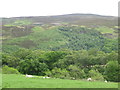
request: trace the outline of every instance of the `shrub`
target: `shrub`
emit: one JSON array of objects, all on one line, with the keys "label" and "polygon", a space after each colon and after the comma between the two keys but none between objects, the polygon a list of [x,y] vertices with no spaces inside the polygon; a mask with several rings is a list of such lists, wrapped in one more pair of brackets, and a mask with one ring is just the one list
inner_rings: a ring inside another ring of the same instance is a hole
[{"label": "shrub", "polygon": [[92,69],[97,70],[102,74],[103,74],[105,69],[105,65],[94,65],[92,68]]},{"label": "shrub", "polygon": [[69,78],[69,74],[67,70],[65,69],[58,68],[54,67],[56,68],[52,69],[51,74],[52,72],[52,77],[61,78],[62,79]]},{"label": "shrub", "polygon": [[105,70],[105,74],[104,72],[105,76],[105,79],[109,81],[113,81],[116,82],[120,81],[118,78],[119,75],[120,77],[120,68],[117,66],[119,66],[118,61],[109,61],[106,65]]},{"label": "shrub", "polygon": [[44,72],[48,77],[52,77],[52,72],[49,70],[48,70]]},{"label": "shrub", "polygon": [[5,65],[4,67],[3,65],[2,72],[4,74],[19,74],[18,70],[14,68],[10,67],[9,67]]},{"label": "shrub", "polygon": [[90,77],[94,80],[96,80],[103,81],[104,79],[102,74],[98,72],[100,71],[96,70],[92,69],[94,70],[90,70],[89,73],[89,77]]},{"label": "shrub", "polygon": [[81,69],[74,65],[70,65],[68,68],[68,69],[70,76],[71,77],[76,79],[80,79],[85,78],[86,75],[85,74],[84,70]]}]

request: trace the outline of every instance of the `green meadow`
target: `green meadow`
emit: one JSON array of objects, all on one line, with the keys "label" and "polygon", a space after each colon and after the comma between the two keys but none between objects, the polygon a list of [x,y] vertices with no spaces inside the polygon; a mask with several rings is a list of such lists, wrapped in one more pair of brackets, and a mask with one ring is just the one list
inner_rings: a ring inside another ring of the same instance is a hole
[{"label": "green meadow", "polygon": [[104,81],[95,81],[79,80],[73,80],[63,79],[51,78],[47,79],[43,79],[42,76],[37,76],[33,78],[24,77],[26,76],[24,75],[8,74],[3,74],[3,86],[1,87],[6,88],[118,88],[118,83],[110,82],[105,83]]}]

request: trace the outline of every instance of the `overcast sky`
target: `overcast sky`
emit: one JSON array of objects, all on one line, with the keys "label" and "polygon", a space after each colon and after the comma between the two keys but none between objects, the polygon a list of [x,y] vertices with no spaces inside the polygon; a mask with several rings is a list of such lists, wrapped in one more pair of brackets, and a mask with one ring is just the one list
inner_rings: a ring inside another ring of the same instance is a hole
[{"label": "overcast sky", "polygon": [[68,14],[77,13],[87,13],[94,14],[105,15],[114,16],[118,16],[118,1],[120,0],[1,0],[0,3],[0,8],[1,14],[0,12],[0,17],[10,17],[27,16],[39,16],[56,15]]}]

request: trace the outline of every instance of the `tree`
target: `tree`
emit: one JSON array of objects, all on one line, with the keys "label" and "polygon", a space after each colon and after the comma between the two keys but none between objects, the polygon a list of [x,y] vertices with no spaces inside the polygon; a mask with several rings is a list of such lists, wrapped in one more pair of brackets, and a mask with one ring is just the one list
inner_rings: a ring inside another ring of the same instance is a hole
[{"label": "tree", "polygon": [[55,67],[55,68],[52,69],[51,74],[52,72],[52,77],[61,78],[61,79],[68,78],[70,77],[68,76],[70,76],[68,71],[65,69],[63,69]]},{"label": "tree", "polygon": [[83,70],[74,65],[70,65],[67,69],[69,71],[70,77],[77,79],[81,79],[85,77],[85,74]]},{"label": "tree", "polygon": [[12,55],[6,53],[2,53],[2,65],[8,65],[8,66],[16,68],[18,66],[20,59],[16,57],[15,57]]},{"label": "tree", "polygon": [[104,79],[102,74],[98,72],[100,71],[92,69],[89,71],[89,77],[90,77],[94,80],[98,80],[103,81]]},{"label": "tree", "polygon": [[45,75],[45,73],[44,72],[48,70],[48,66],[44,63],[39,62],[39,60],[35,59],[37,60],[29,59],[25,59],[27,60],[23,60],[21,61],[19,67],[18,65],[18,69],[21,73],[25,74],[38,75]]},{"label": "tree", "polygon": [[105,73],[104,73],[105,75],[105,79],[109,81],[113,81],[116,82],[120,81],[120,79],[117,77],[120,76],[120,67],[119,69],[120,65],[119,66],[118,61],[109,61],[106,65],[105,69]]},{"label": "tree", "polygon": [[20,49],[19,50],[12,53],[13,55],[14,56],[20,58],[22,60],[26,59],[26,57],[32,53],[32,50],[26,49],[22,49],[24,48]]},{"label": "tree", "polygon": [[51,52],[47,52],[45,55],[46,64],[47,64],[50,70],[51,70],[55,67],[52,65],[60,59],[64,58],[64,57],[67,53],[63,51],[49,51]]}]

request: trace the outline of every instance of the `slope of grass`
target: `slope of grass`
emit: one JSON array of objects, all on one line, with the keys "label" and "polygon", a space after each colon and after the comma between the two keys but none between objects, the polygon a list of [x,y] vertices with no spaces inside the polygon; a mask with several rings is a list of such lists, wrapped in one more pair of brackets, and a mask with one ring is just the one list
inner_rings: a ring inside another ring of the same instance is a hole
[{"label": "slope of grass", "polygon": [[103,34],[108,33],[113,34],[114,32],[115,31],[111,28],[103,26],[100,27],[95,29],[99,31]]},{"label": "slope of grass", "polygon": [[110,28],[105,26],[102,26],[98,28],[95,29],[100,32],[106,37],[112,39],[118,39],[118,31],[113,29],[114,28]]},{"label": "slope of grass", "polygon": [[44,79],[40,76],[41,77],[30,78],[26,78],[25,75],[21,75],[9,74],[3,74],[3,86],[1,87],[6,88],[118,88],[118,84],[116,83],[110,82],[106,83],[101,81],[96,81],[90,82],[83,80],[75,80],[59,79],[54,79],[52,78],[48,79]]},{"label": "slope of grass", "polygon": [[24,25],[28,25],[32,23],[28,20],[17,20],[14,22],[9,24],[3,25],[6,26],[13,26]]}]

